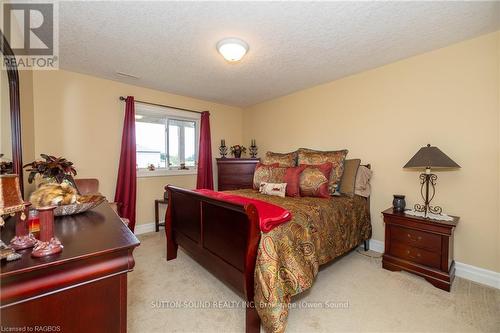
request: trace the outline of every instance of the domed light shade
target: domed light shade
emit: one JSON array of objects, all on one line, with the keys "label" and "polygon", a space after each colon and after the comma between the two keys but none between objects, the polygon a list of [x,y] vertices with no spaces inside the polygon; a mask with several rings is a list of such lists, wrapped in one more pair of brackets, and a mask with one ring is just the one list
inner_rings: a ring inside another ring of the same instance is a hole
[{"label": "domed light shade", "polygon": [[235,38],[227,38],[222,40],[217,43],[217,49],[222,56],[229,62],[237,62],[241,60],[247,52],[249,47],[247,43],[242,40]]}]

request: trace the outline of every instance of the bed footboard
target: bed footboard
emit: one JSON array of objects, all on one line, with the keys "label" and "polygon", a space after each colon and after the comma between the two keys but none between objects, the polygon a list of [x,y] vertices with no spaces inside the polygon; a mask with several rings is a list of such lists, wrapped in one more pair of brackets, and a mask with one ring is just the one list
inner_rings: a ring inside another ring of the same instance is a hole
[{"label": "bed footboard", "polygon": [[246,311],[246,332],[260,332],[260,320],[253,305],[254,297],[254,273],[258,246],[260,239],[260,232],[258,214],[255,206],[234,204],[203,196],[193,191],[168,185],[164,188],[168,193],[168,204],[165,227],[167,242],[167,261],[175,259],[177,255],[177,249],[179,245],[192,257],[218,278],[229,286],[242,296],[249,306]]}]

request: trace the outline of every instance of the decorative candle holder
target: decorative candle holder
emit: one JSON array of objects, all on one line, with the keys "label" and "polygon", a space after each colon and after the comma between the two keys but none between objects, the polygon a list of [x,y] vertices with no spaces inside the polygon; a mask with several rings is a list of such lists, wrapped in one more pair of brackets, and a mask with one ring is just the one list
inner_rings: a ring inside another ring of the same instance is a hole
[{"label": "decorative candle holder", "polygon": [[258,147],[256,145],[255,139],[252,139],[251,142],[251,144],[249,148],[249,151],[251,158],[256,158],[258,150]]},{"label": "decorative candle holder", "polygon": [[54,235],[54,212],[55,206],[48,207],[38,208],[39,213],[40,227],[40,236],[33,250],[32,255],[34,257],[41,257],[50,255],[58,253],[62,251],[63,246],[59,240]]},{"label": "decorative candle holder", "polygon": [[225,139],[221,139],[220,143],[219,152],[220,152],[221,158],[225,158],[228,152],[228,149],[225,143]]},{"label": "decorative candle holder", "polygon": [[224,145],[223,147],[222,144],[219,148],[219,153],[220,151],[221,158],[226,158],[226,157],[228,150],[227,146]]},{"label": "decorative candle holder", "polygon": [[28,222],[27,217],[29,213],[29,208],[31,205],[31,203],[26,203],[24,211],[21,214],[16,224],[15,231],[16,229],[16,236],[10,241],[10,245],[13,249],[17,250],[21,250],[35,246],[37,241],[35,237],[29,231]]}]

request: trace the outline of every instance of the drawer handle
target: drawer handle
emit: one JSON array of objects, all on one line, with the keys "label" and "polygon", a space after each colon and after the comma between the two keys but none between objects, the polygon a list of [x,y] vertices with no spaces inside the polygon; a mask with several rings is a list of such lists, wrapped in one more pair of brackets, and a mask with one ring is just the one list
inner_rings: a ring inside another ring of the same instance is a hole
[{"label": "drawer handle", "polygon": [[423,240],[422,239],[422,238],[423,237],[419,236],[415,238],[413,237],[409,234],[407,234],[407,235],[410,240],[415,242]]},{"label": "drawer handle", "polygon": [[418,251],[416,255],[417,256],[413,256],[410,254],[410,250],[407,250],[406,252],[409,258],[414,259],[420,258],[421,256],[421,255]]}]

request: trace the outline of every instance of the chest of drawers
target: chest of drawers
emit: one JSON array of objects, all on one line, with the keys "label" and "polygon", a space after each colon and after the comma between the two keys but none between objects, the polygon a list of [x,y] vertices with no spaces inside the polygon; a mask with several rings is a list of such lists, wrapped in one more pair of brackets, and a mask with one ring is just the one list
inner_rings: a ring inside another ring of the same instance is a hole
[{"label": "chest of drawers", "polygon": [[217,158],[218,189],[220,191],[253,188],[253,177],[256,165],[261,159],[226,158]]},{"label": "chest of drawers", "polygon": [[[0,331],[4,332],[3,328],[18,328],[28,332],[92,332],[127,333],[127,275],[134,267],[133,251],[141,243],[106,202],[93,209],[84,213],[56,218],[54,224],[54,232],[64,245],[63,252],[42,258],[32,258],[30,249],[19,251],[22,257],[16,261],[0,263]],[[15,233],[15,220],[6,223],[1,232],[1,238],[7,245]]]},{"label": "chest of drawers", "polygon": [[438,288],[449,291],[453,282],[455,271],[453,256],[453,231],[458,223],[459,217],[453,217],[453,221],[440,221],[417,217],[395,212],[391,208],[383,212],[385,225],[385,249],[382,263],[384,268],[393,271],[404,270],[421,276]]}]

